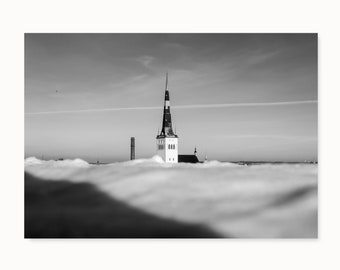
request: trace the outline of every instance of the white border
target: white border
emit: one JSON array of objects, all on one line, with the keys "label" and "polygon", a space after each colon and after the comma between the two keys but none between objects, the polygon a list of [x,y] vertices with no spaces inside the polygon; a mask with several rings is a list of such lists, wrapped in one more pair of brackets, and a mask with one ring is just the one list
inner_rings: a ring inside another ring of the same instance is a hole
[{"label": "white border", "polygon": [[[204,3],[196,1],[126,1],[33,1],[9,1],[2,3],[1,28],[1,121],[2,125],[1,138],[1,222],[1,252],[0,269],[7,269],[133,269],[252,269],[309,269],[340,269],[338,241],[340,232],[339,215],[340,179],[338,175],[339,127],[339,54],[340,42],[338,25],[340,25],[336,1],[249,1],[208,1]],[[319,33],[319,192],[319,205],[320,229],[319,240],[205,240],[139,241],[127,240],[35,241],[23,239],[23,193],[24,105],[23,86],[24,32],[314,32]]]}]

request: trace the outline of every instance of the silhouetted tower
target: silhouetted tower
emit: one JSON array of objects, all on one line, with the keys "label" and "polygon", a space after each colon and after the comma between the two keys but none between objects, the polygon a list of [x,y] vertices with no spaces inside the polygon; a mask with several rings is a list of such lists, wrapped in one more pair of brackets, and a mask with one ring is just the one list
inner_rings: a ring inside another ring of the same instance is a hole
[{"label": "silhouetted tower", "polygon": [[135,137],[131,137],[130,150],[130,160],[134,160],[135,158]]},{"label": "silhouetted tower", "polygon": [[178,163],[178,137],[173,131],[172,127],[172,123],[170,109],[170,99],[168,87],[168,73],[166,73],[165,96],[163,114],[163,119],[161,133],[157,135],[156,139],[157,145],[157,155],[161,156],[163,160],[167,163]]},{"label": "silhouetted tower", "polygon": [[197,155],[197,150],[195,145],[194,154],[196,157]]}]

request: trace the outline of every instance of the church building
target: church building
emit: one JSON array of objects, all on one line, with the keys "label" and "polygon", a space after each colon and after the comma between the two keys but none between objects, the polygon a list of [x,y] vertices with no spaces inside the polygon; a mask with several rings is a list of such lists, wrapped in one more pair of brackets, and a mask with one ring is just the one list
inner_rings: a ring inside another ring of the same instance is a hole
[{"label": "church building", "polygon": [[196,147],[195,150],[195,155],[178,155],[178,136],[174,132],[172,127],[172,123],[170,109],[170,99],[168,87],[168,73],[166,73],[165,96],[163,114],[163,119],[161,132],[156,136],[157,150],[157,154],[162,158],[164,162],[169,163],[175,163],[182,162],[195,163],[199,162],[199,161],[196,155]]}]

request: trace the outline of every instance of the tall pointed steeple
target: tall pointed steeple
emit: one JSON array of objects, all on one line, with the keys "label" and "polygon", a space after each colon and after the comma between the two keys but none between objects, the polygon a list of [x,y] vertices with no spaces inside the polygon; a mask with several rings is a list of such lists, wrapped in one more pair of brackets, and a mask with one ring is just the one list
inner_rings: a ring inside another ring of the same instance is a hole
[{"label": "tall pointed steeple", "polygon": [[163,114],[163,118],[162,129],[160,135],[161,136],[173,137],[177,137],[177,136],[173,131],[172,127],[172,123],[170,109],[170,97],[168,87],[168,73],[166,73],[165,95]]},{"label": "tall pointed steeple", "polygon": [[166,73],[165,94],[163,114],[163,119],[161,132],[156,136],[157,150],[157,154],[162,158],[164,162],[169,163],[178,163],[178,136],[174,132],[172,127],[172,123],[170,109],[170,99],[168,85],[168,73]]}]

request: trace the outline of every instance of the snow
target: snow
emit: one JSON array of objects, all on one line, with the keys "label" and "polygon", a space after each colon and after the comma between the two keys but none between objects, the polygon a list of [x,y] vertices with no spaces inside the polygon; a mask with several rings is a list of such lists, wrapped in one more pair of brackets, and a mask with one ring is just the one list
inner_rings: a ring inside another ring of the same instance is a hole
[{"label": "snow", "polygon": [[90,183],[111,197],[156,216],[186,223],[201,224],[211,229],[222,237],[261,238],[283,237],[292,238],[317,238],[317,164],[268,164],[245,166],[229,163],[214,161],[198,164],[165,164],[158,155],[149,159],[143,159],[104,165],[91,165],[81,159],[57,161],[42,161],[33,157],[25,159],[25,171],[36,177],[49,181],[67,180],[76,183]]},{"label": "snow", "polygon": [[42,164],[43,162],[43,161],[38,159],[35,157],[28,157],[30,158],[26,158],[25,161],[25,166],[28,165],[33,165]]},{"label": "snow", "polygon": [[149,159],[138,159],[127,161],[123,163],[120,164],[124,164],[131,165],[138,164],[155,164],[153,163],[165,164],[165,163],[161,157],[157,155],[156,155]]},{"label": "snow", "polygon": [[34,165],[44,165],[54,167],[79,167],[86,167],[90,164],[85,161],[81,159],[76,159],[70,160],[72,159],[55,160],[51,160],[47,161],[43,160],[40,160],[35,157],[30,157],[25,159],[25,166]]}]

